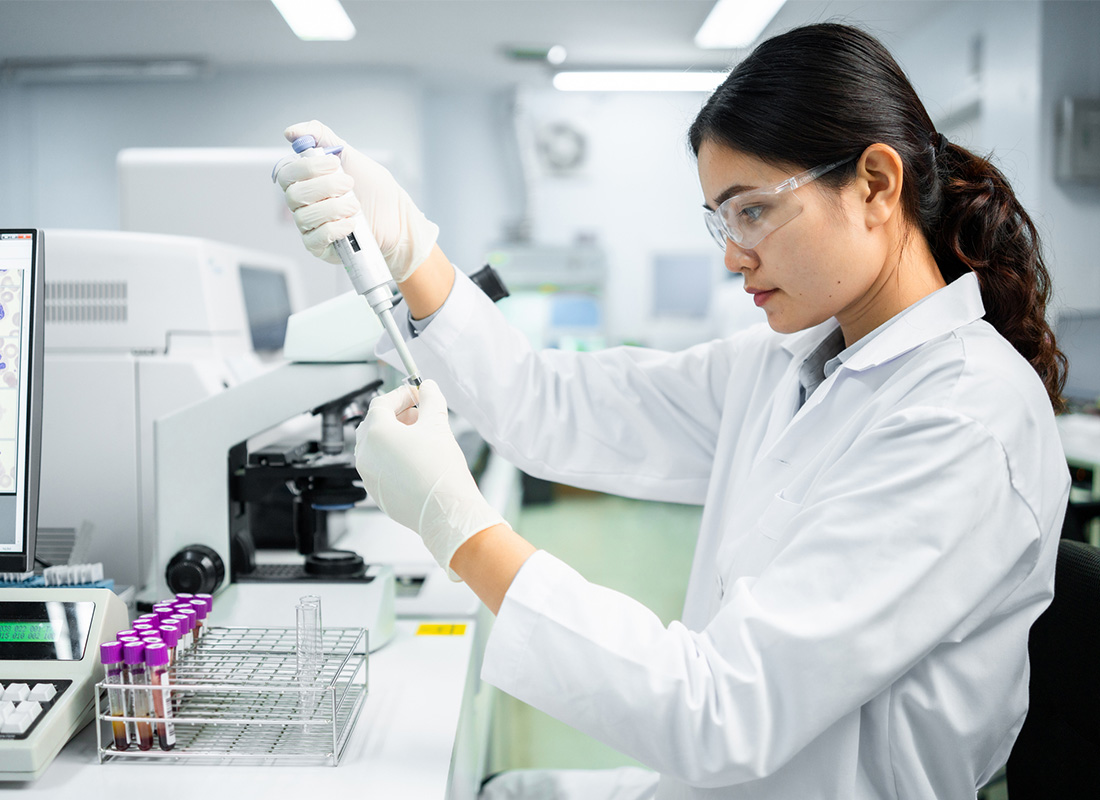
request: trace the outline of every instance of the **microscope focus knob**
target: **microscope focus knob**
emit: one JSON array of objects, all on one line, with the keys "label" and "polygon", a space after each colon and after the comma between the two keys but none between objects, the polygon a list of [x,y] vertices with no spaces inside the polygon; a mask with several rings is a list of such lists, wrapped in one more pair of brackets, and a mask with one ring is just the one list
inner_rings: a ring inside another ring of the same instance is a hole
[{"label": "microscope focus knob", "polygon": [[225,564],[216,551],[206,545],[196,544],[186,547],[177,553],[168,563],[165,575],[168,586],[173,592],[213,593],[225,578]]}]

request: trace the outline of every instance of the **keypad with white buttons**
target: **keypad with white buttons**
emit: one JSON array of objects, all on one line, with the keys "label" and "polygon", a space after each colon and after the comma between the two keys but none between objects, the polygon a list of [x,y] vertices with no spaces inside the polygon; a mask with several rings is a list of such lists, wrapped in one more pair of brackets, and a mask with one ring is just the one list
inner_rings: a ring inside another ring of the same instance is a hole
[{"label": "keypad with white buttons", "polygon": [[0,740],[25,739],[46,715],[72,683],[68,680],[55,680],[48,682],[43,682],[15,679],[0,681]]}]

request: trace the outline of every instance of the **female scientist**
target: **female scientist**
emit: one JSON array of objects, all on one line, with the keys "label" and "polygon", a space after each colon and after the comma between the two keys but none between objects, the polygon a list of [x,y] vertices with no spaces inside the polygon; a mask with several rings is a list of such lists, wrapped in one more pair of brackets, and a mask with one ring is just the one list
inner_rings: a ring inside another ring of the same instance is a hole
[{"label": "female scientist", "polygon": [[[672,354],[625,346],[594,353],[536,352],[435,245],[437,232],[384,170],[348,146],[341,155],[303,159],[280,177],[309,249],[331,257],[329,243],[348,234],[360,203],[407,303],[409,344],[426,376],[417,407],[408,387],[376,399],[358,433],[357,464],[368,491],[388,515],[420,533],[440,564],[467,582],[497,616],[484,656],[483,679],[656,770],[546,777],[536,790],[522,773],[489,782],[485,797],[852,799],[972,798],[1007,758],[1027,709],[1027,631],[1051,598],[1057,539],[1070,483],[1054,422],[1065,365],[1043,316],[1050,287],[1035,228],[999,170],[938,134],[904,73],[878,41],[852,27],[824,24],[796,29],[760,44],[706,102],[690,129],[711,232],[769,324]],[[705,506],[682,621],[668,625],[627,596],[589,583],[566,564],[525,542],[481,499],[447,424],[445,397],[507,460],[544,479],[632,497]],[[290,128],[287,137],[313,133],[323,146],[343,144],[325,126],[313,121]]]}]

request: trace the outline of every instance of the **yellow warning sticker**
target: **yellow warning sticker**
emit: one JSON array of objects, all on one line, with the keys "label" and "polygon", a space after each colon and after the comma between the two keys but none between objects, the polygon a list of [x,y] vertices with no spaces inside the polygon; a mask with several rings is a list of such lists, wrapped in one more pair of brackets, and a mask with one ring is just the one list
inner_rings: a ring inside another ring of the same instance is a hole
[{"label": "yellow warning sticker", "polygon": [[417,635],[457,636],[465,635],[466,624],[420,624],[417,630]]}]

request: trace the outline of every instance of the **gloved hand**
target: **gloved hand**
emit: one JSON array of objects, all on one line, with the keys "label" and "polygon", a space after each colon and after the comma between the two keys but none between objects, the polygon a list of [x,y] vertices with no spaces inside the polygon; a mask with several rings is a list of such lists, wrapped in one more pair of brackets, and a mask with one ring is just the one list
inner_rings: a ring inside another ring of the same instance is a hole
[{"label": "gloved hand", "polygon": [[357,429],[356,466],[367,492],[387,515],[397,522],[419,533],[433,556],[454,582],[461,579],[449,568],[453,555],[464,542],[478,532],[505,521],[480,494],[448,423],[446,402],[435,381],[427,380],[419,388],[419,409],[415,389],[404,386],[374,399],[364,420]]},{"label": "gloved hand", "polygon": [[298,159],[280,169],[277,178],[308,250],[315,255],[336,264],[341,263],[331,243],[354,232],[354,216],[361,210],[395,281],[404,282],[430,254],[438,236],[438,226],[428,220],[385,168],[345,143],[326,126],[316,120],[292,125],[283,134],[290,141],[307,134],[315,138],[319,147],[344,147],[340,155],[320,155]]}]

